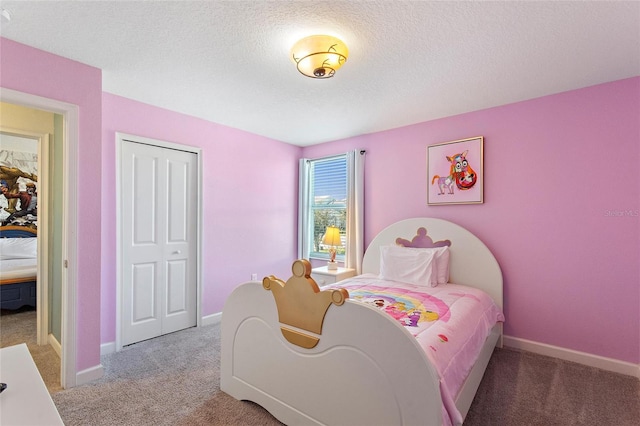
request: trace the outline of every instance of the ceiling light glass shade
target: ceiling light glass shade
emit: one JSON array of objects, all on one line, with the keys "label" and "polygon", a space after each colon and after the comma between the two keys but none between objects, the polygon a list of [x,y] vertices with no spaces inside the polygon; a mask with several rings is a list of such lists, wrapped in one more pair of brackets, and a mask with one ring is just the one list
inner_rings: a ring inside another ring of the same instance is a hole
[{"label": "ceiling light glass shade", "polygon": [[333,77],[336,71],[346,62],[348,54],[348,49],[344,43],[339,39],[335,37],[326,35],[315,35],[301,39],[292,47],[291,52],[293,61],[297,64],[298,71],[304,75],[312,78],[321,79]]}]

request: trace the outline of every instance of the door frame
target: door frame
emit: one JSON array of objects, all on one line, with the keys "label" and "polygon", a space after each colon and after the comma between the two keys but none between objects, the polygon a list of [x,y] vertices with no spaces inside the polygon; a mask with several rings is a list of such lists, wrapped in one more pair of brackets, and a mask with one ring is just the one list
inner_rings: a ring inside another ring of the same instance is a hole
[{"label": "door frame", "polygon": [[[38,214],[37,253],[36,298],[36,340],[38,345],[48,345],[49,315],[49,300],[48,293],[49,263],[48,258],[49,236],[49,190],[50,186],[49,171],[49,134],[43,134],[26,130],[16,129],[4,126],[0,125],[0,133],[20,137],[37,141],[38,145],[37,153],[38,157],[38,199]],[[60,356],[60,348],[56,345],[52,346]]]},{"label": "door frame", "polygon": [[65,263],[62,268],[61,339],[61,385],[64,389],[73,387],[77,385],[76,346],[76,314],[77,270],[77,245],[78,241],[77,222],[77,175],[78,163],[77,158],[79,135],[79,109],[77,105],[43,97],[10,89],[2,88],[0,95],[0,101],[31,108],[55,113],[63,116],[63,140],[61,141],[63,153],[63,161],[62,168],[67,172],[63,174],[63,217],[61,249]]},{"label": "door frame", "polygon": [[123,285],[122,255],[123,251],[122,244],[123,238],[122,211],[124,192],[122,188],[122,144],[127,143],[138,143],[163,148],[170,149],[192,153],[196,155],[196,165],[197,169],[196,190],[197,205],[196,212],[196,327],[200,327],[202,323],[201,315],[202,285],[202,223],[202,155],[201,148],[165,141],[128,134],[117,131],[115,136],[116,148],[116,186],[119,196],[116,197],[116,250],[116,333],[115,350],[120,351],[123,347],[122,338],[124,322],[122,321]]}]

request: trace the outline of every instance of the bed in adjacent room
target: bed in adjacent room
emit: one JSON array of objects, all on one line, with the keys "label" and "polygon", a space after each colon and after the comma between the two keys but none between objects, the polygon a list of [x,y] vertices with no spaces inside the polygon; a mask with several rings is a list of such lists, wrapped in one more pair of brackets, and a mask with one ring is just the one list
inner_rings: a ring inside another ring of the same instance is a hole
[{"label": "bed in adjacent room", "polygon": [[26,306],[36,307],[37,259],[37,230],[29,226],[0,226],[0,308],[14,310]]},{"label": "bed in adjacent room", "polygon": [[285,282],[271,275],[260,282],[245,283],[236,288],[225,304],[222,321],[221,389],[237,399],[255,401],[285,424],[322,424],[326,425],[367,424],[372,425],[461,424],[468,411],[495,346],[501,344],[503,313],[502,273],[496,259],[486,245],[466,229],[445,220],[429,218],[416,218],[401,221],[386,228],[375,237],[365,252],[362,275],[320,289],[310,277],[311,267],[307,260],[295,261],[292,268],[293,276]]}]

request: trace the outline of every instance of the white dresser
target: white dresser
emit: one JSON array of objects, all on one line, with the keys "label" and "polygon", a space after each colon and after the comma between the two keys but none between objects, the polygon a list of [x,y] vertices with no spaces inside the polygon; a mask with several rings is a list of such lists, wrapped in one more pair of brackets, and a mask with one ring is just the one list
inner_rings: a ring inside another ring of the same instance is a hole
[{"label": "white dresser", "polygon": [[0,425],[14,426],[25,425],[44,425],[48,426],[63,425],[62,420],[25,343],[0,349],[0,382],[7,384],[7,389],[0,394]]}]

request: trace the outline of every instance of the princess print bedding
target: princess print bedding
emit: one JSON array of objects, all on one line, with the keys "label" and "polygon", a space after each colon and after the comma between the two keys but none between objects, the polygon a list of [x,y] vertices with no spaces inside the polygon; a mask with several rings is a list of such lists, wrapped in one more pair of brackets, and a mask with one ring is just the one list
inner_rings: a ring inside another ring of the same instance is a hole
[{"label": "princess print bedding", "polygon": [[488,295],[480,290],[466,286],[449,283],[435,287],[420,286],[381,279],[376,274],[364,274],[325,288],[344,288],[348,290],[350,300],[370,305],[385,312],[397,321],[414,336],[439,375],[441,395],[446,413],[445,423],[460,423],[462,418],[454,402],[483,345],[491,330],[497,322],[504,321],[504,315]]}]

